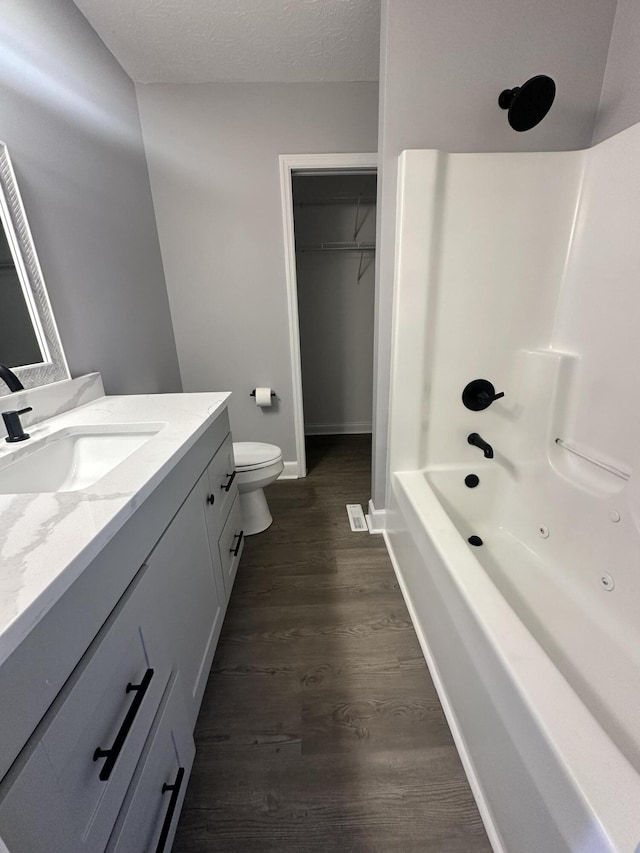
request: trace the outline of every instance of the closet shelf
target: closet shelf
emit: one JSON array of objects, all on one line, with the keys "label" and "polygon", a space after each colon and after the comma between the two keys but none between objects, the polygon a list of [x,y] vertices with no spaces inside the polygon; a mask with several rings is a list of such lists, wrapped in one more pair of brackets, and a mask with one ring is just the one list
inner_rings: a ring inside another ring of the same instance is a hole
[{"label": "closet shelf", "polygon": [[305,201],[296,201],[294,198],[294,207],[301,207],[327,205],[334,205],[343,204],[347,205],[368,204],[376,204],[376,196],[336,196],[334,197],[328,197]]},{"label": "closet shelf", "polygon": [[331,251],[357,251],[361,252],[368,251],[375,251],[375,243],[371,242],[342,242],[326,242],[297,247],[295,251],[304,252]]}]

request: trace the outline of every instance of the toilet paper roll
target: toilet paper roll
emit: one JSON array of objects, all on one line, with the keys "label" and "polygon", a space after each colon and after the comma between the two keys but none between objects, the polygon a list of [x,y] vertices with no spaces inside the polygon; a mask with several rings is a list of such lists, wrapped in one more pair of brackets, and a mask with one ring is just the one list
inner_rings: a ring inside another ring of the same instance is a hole
[{"label": "toilet paper roll", "polygon": [[255,395],[256,405],[261,408],[268,407],[272,407],[272,389],[269,387],[257,387]]}]

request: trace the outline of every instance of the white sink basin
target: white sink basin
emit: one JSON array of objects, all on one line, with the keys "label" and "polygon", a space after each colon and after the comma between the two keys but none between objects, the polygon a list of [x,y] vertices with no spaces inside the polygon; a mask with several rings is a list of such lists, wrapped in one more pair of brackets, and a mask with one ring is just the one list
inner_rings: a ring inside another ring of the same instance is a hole
[{"label": "white sink basin", "polygon": [[165,424],[124,424],[77,427],[65,429],[30,445],[28,441],[7,458],[0,461],[0,494],[10,494],[77,491],[90,487],[107,474],[143,445],[162,428]]}]

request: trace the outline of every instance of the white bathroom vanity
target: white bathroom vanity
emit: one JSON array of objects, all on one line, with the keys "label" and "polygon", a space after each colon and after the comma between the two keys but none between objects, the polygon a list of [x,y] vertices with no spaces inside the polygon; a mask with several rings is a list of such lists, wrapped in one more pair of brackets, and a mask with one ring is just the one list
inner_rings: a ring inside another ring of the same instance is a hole
[{"label": "white bathroom vanity", "polygon": [[30,440],[0,447],[0,503],[3,521],[0,537],[3,571],[0,581],[0,694],[11,699],[0,703],[0,827],[8,851],[169,851],[195,753],[193,731],[243,546],[243,535],[225,393],[180,394],[104,397],[99,379],[90,382],[75,380],[12,395],[12,402],[39,407],[39,395],[64,394],[63,413],[28,427]]}]

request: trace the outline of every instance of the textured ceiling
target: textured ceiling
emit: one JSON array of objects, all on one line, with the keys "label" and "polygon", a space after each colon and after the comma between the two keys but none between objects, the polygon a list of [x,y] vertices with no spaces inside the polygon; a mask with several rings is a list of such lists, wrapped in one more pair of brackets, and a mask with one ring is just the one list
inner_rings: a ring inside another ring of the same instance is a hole
[{"label": "textured ceiling", "polygon": [[130,76],[138,83],[167,82],[177,83],[247,81],[317,82],[332,81],[366,81],[378,79],[380,0],[106,0],[74,0],[98,34]]}]

